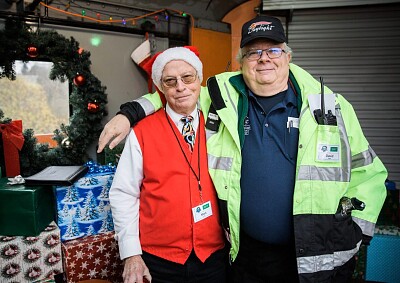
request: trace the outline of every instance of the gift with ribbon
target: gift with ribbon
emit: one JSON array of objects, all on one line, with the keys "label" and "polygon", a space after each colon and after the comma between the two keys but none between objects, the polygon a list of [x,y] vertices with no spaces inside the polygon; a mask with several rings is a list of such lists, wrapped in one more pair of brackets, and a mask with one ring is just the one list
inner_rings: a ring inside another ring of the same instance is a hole
[{"label": "gift with ribbon", "polygon": [[7,177],[14,177],[20,174],[20,165],[19,152],[22,148],[24,143],[24,137],[22,133],[22,120],[16,120],[9,123],[0,124],[0,133],[2,138],[4,155],[5,173]]}]

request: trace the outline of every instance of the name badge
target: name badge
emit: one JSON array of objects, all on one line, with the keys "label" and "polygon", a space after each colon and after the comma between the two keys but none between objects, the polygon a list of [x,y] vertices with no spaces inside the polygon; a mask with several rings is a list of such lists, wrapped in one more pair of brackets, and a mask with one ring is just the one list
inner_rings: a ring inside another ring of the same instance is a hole
[{"label": "name badge", "polygon": [[337,145],[319,144],[318,147],[317,156],[317,160],[323,162],[335,162],[339,161],[339,146]]},{"label": "name badge", "polygon": [[192,208],[192,210],[194,221],[195,223],[205,219],[213,215],[212,210],[211,203],[212,202],[208,201],[207,202],[200,205]]}]

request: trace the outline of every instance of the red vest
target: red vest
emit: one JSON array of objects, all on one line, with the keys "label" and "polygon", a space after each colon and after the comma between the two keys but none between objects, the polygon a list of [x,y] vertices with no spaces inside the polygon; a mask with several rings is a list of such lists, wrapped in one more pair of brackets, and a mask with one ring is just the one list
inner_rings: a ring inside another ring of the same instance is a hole
[{"label": "red vest", "polygon": [[[203,115],[201,114],[193,152],[191,153],[180,132],[164,110],[160,110],[140,122],[133,128],[141,147],[143,158],[143,180],[141,188],[139,221],[141,246],[144,251],[173,262],[184,264],[193,249],[199,259],[203,262],[214,252],[224,247],[223,233],[220,223],[216,192],[208,172],[206,144]],[[192,208],[201,204],[199,185],[196,177],[190,168],[199,176],[199,163],[200,165],[200,178],[202,198],[204,202],[211,201],[213,215],[195,223],[193,219]],[[200,163],[198,159],[200,155]]]}]

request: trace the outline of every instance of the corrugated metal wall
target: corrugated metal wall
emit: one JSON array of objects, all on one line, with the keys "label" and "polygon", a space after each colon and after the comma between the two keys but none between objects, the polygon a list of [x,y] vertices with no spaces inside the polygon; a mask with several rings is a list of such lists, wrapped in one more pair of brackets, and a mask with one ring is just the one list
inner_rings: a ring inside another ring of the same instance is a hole
[{"label": "corrugated metal wall", "polygon": [[388,5],[313,9],[301,10],[294,10],[292,20],[289,24],[289,45],[294,51],[293,62],[303,67],[316,77],[323,76],[326,84],[334,91],[343,95],[351,102],[355,109],[365,134],[371,145],[389,170],[389,179],[396,182],[400,188],[400,4],[386,4]]}]

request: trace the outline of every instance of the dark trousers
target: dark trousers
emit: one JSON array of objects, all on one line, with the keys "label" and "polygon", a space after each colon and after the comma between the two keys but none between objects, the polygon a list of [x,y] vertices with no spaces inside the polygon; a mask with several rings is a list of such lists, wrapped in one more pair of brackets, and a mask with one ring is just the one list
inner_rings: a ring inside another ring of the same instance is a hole
[{"label": "dark trousers", "polygon": [[332,283],[351,283],[352,281],[352,276],[356,265],[356,261],[354,256],[353,258],[352,258],[342,266],[336,269],[333,276]]},{"label": "dark trousers", "polygon": [[169,261],[145,252],[144,251],[142,257],[150,271],[152,278],[152,283],[222,283],[226,282],[226,274],[228,262],[228,248],[223,249],[215,252],[203,263],[199,260],[193,251],[186,262],[183,265]]},{"label": "dark trousers", "polygon": [[[241,232],[241,237],[239,253],[236,259],[231,266],[231,273],[228,280],[234,283],[295,283],[299,282],[297,270],[297,265],[294,245],[285,246],[273,245],[269,245],[256,240]],[[355,266],[355,259],[354,257],[347,262],[334,270],[329,279],[317,282],[332,283],[348,283],[352,282],[352,276]]]},{"label": "dark trousers", "polygon": [[232,282],[237,283],[294,283],[298,282],[297,266],[294,245],[269,245],[254,239],[242,232],[240,235],[240,247],[238,255],[236,259],[232,264]]}]

